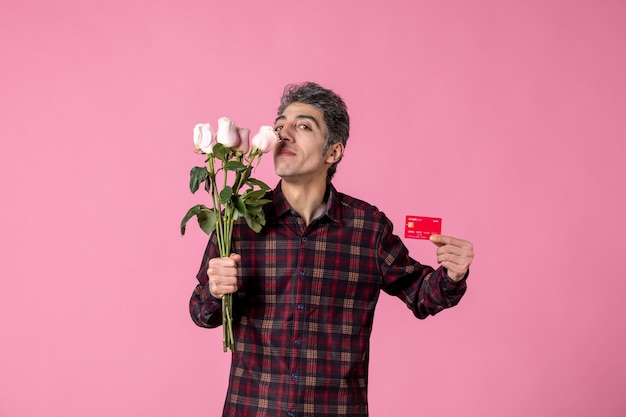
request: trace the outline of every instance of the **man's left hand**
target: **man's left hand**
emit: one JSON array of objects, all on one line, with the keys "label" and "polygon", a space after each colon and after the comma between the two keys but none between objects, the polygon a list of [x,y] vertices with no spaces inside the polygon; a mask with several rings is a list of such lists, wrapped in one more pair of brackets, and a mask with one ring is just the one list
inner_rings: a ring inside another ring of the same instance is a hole
[{"label": "man's left hand", "polygon": [[450,236],[440,235],[432,235],[429,240],[437,246],[437,262],[447,270],[447,274],[452,280],[457,281],[461,280],[466,275],[474,256],[473,246],[470,242]]}]

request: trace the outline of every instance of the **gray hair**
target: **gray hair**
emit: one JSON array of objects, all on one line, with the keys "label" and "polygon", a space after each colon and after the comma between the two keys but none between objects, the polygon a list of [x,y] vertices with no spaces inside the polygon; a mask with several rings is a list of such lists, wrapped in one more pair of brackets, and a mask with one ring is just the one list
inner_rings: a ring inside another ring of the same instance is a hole
[{"label": "gray hair", "polygon": [[[322,149],[322,154],[326,154],[330,146],[336,143],[342,143],[345,148],[349,134],[349,117],[346,106],[342,98],[332,90],[326,89],[315,83],[311,82],[307,82],[300,84],[290,84],[285,87],[278,110],[279,117],[289,105],[297,102],[311,105],[322,112],[327,129],[327,134],[325,139],[325,143]],[[340,162],[341,158],[329,168],[327,175],[327,183],[331,180],[336,171],[336,166]]]}]

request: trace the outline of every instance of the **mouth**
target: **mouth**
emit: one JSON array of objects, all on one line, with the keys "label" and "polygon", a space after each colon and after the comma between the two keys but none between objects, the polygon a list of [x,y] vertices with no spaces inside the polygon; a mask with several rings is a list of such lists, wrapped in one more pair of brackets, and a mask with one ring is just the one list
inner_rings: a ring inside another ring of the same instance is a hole
[{"label": "mouth", "polygon": [[278,156],[294,156],[295,154],[296,153],[287,148],[284,144],[280,144],[276,151],[275,155]]}]

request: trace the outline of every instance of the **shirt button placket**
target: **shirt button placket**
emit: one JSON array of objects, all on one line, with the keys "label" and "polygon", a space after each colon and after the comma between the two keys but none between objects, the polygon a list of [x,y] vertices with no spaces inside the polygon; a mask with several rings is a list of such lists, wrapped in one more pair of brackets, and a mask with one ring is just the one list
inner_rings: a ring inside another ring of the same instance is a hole
[{"label": "shirt button placket", "polygon": [[[294,370],[290,376],[292,381],[296,382],[299,377],[298,373]],[[295,335],[296,337],[293,343],[296,349],[301,346],[301,340]],[[303,311],[305,306],[300,302],[296,304],[296,308],[299,312]],[[306,276],[306,272],[303,268],[298,274],[300,278],[304,278]],[[301,239],[302,244],[304,245],[308,242],[308,238],[304,235]],[[287,417],[295,417],[296,413],[290,410],[287,414]]]}]

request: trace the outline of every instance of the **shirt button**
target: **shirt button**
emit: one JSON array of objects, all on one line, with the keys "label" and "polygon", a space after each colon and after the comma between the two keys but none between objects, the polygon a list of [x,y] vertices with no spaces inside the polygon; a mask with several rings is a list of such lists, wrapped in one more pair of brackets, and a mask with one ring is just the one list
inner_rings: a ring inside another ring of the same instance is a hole
[{"label": "shirt button", "polygon": [[302,304],[298,304],[297,307],[298,310],[302,310],[304,309],[304,305]]},{"label": "shirt button", "polygon": [[294,341],[294,345],[297,347],[300,347],[301,345],[301,340],[298,339]]},{"label": "shirt button", "polygon": [[302,270],[300,272],[300,276],[303,277],[304,277],[306,273],[304,272],[306,271]]},{"label": "shirt button", "polygon": [[294,417],[295,415],[295,413],[293,412],[288,412],[287,415],[289,417]]},{"label": "shirt button", "polygon": [[298,374],[296,373],[292,373],[291,376],[294,380],[297,380],[298,378]]},{"label": "shirt button", "polygon": [[305,235],[305,237],[302,237],[301,241],[304,243],[305,243],[309,240],[308,239]]}]

